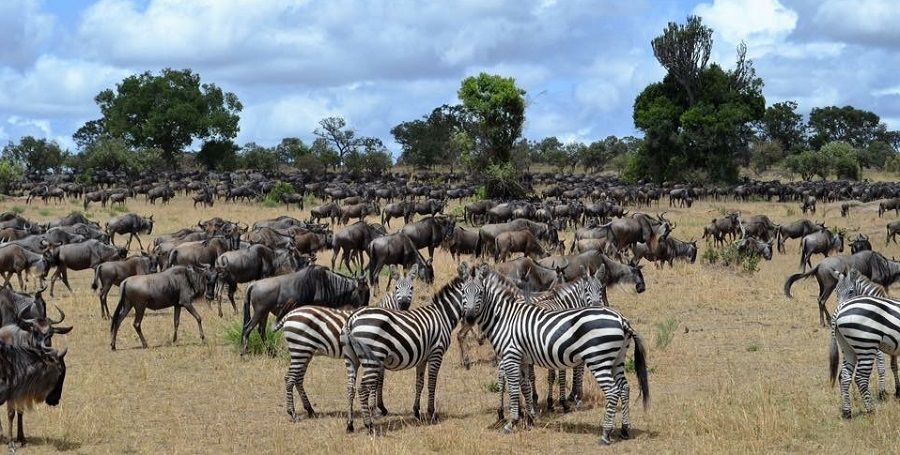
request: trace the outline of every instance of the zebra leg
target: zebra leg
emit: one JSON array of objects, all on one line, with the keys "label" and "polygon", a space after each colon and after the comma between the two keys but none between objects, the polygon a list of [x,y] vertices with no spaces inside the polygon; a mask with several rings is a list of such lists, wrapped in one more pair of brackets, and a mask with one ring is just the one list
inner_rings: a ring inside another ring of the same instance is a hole
[{"label": "zebra leg", "polygon": [[375,393],[376,397],[377,405],[379,412],[382,417],[389,415],[389,412],[384,404],[383,399],[383,393],[384,375],[386,371],[382,370],[379,376],[377,384]]},{"label": "zebra leg", "polygon": [[468,333],[473,329],[471,325],[463,324],[457,334],[457,339],[459,348],[460,356],[460,364],[466,368],[467,370],[470,369],[471,364],[467,354],[465,343],[466,337]]},{"label": "zebra leg", "polygon": [[510,418],[502,430],[506,433],[510,433],[518,423],[519,419],[520,386],[521,374],[521,363],[520,359],[514,356],[507,356],[500,361],[500,367],[504,372],[506,382],[508,387],[509,398]]},{"label": "zebra leg", "polygon": [[893,374],[895,387],[895,397],[900,399],[900,375],[898,375],[898,367],[897,356],[891,355],[891,369]]},{"label": "zebra leg", "polygon": [[372,413],[372,409],[375,399],[375,391],[377,387],[379,375],[383,374],[383,365],[364,365],[363,379],[360,388],[360,392],[361,406],[365,425],[370,434],[374,434],[374,423]]},{"label": "zebra leg", "polygon": [[505,407],[506,379],[504,371],[498,367],[498,388],[499,406],[497,410],[498,419],[494,426],[499,426],[505,419],[505,413],[504,415]]},{"label": "zebra leg", "polygon": [[427,413],[431,424],[437,423],[438,419],[435,406],[436,388],[438,376],[442,363],[443,352],[437,353],[432,354],[432,357],[428,363],[428,389],[429,387],[428,406]]},{"label": "zebra leg", "polygon": [[[312,355],[310,354],[300,359],[298,374],[296,378],[295,386],[300,397],[305,410],[309,418],[315,418],[316,414],[311,404],[305,391],[304,382],[306,372],[312,359]],[[290,409],[293,410],[293,405]]]},{"label": "zebra leg", "polygon": [[[548,413],[553,412],[554,403],[553,392],[554,388],[554,384],[556,381],[556,369],[547,369],[547,379],[548,387],[546,405],[546,409]],[[563,401],[562,397],[560,401]]]},{"label": "zebra leg", "polygon": [[615,414],[618,407],[619,391],[617,386],[612,376],[611,365],[595,364],[590,367],[592,373],[599,386],[603,392],[606,400],[606,409],[604,418],[601,427],[602,427],[601,444],[608,445],[611,443],[611,435],[614,423]]},{"label": "zebra leg", "polygon": [[534,370],[535,366],[532,364],[523,366],[523,370],[527,370],[527,374],[522,374],[522,392],[525,399],[525,408],[524,412],[525,416],[525,424],[526,428],[532,427],[534,423],[535,409],[535,405],[536,401],[533,394],[534,376]]},{"label": "zebra leg", "polygon": [[580,404],[582,399],[583,389],[584,365],[583,363],[573,368],[573,383],[572,390],[569,396],[569,401],[577,408]]},{"label": "zebra leg", "polygon": [[284,378],[285,384],[285,393],[286,403],[285,408],[293,423],[298,420],[295,410],[293,396],[293,392],[301,373],[300,372],[301,367],[299,363],[299,359],[292,357],[288,370]]},{"label": "zebra leg", "polygon": [[624,370],[624,365],[621,365],[621,368],[618,368],[616,372],[616,380],[620,395],[622,419],[622,424],[620,434],[621,439],[625,440],[630,439],[630,389]]},{"label": "zebra leg", "polygon": [[[536,384],[535,369],[533,365],[527,368],[527,377],[531,385]],[[536,387],[529,387],[530,390],[527,392],[531,402],[535,403],[539,403],[539,398],[537,392]]]},{"label": "zebra leg", "polygon": [[883,401],[887,398],[886,385],[886,369],[883,351],[876,351],[875,360],[878,377],[878,393],[877,398],[879,401]]},{"label": "zebra leg", "polygon": [[415,396],[413,407],[413,414],[416,419],[421,420],[420,409],[420,401],[421,393],[424,387],[425,377],[424,377],[426,365],[424,363],[416,366],[416,373]]},{"label": "zebra leg", "polygon": [[858,357],[857,367],[855,377],[855,381],[860,394],[863,400],[866,412],[870,414],[873,410],[872,396],[869,390],[869,382],[874,360],[874,355],[866,355]]},{"label": "zebra leg", "polygon": [[567,372],[566,370],[559,370],[558,373],[559,398],[561,404],[564,412],[570,412],[571,406],[566,396],[567,382],[566,376]]},{"label": "zebra leg", "polygon": [[353,416],[353,406],[356,393],[356,378],[359,365],[351,360],[352,359],[345,358],[345,363],[347,371],[348,382],[347,386],[348,406],[347,422],[346,431],[351,434],[354,431]]}]

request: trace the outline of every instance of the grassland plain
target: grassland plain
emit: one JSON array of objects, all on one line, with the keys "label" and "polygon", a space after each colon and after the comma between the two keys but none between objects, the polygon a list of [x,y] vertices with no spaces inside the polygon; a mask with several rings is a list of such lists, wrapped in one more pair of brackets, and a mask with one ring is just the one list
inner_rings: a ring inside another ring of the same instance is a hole
[{"label": "grassland plain", "polygon": [[[648,290],[639,295],[621,289],[610,292],[611,304],[622,311],[648,341],[653,405],[645,413],[633,398],[634,439],[605,448],[597,446],[602,396],[592,381],[587,381],[585,405],[577,412],[540,415],[534,429],[505,435],[490,427],[496,417],[495,369],[490,365],[490,346],[474,347],[479,362],[467,371],[460,366],[455,340],[440,372],[437,406],[441,419],[437,425],[421,425],[411,417],[414,372],[388,372],[384,392],[391,415],[378,421],[379,436],[344,433],[345,373],[341,361],[316,357],[306,378],[306,388],[321,418],[291,423],[284,410],[284,376],[288,363],[285,357],[241,359],[225,338],[226,329],[241,317],[228,311],[221,320],[207,303],[198,304],[209,340],[201,344],[194,320],[184,314],[179,343],[172,345],[172,311],[149,312],[142,325],[151,348],[142,350],[128,318],[120,329],[117,353],[109,350],[109,323],[100,318],[98,300],[89,289],[90,271],[71,273],[74,294],[63,289],[52,302],[64,308],[75,329],[69,337],[68,374],[61,407],[53,409],[42,406],[25,416],[30,443],[21,453],[230,453],[510,453],[590,453],[601,450],[631,453],[839,453],[847,450],[896,453],[900,434],[900,403],[892,399],[879,405],[873,415],[860,415],[858,405],[850,422],[839,419],[839,392],[829,386],[826,369],[829,332],[818,327],[813,279],[796,284],[793,301],[781,294],[785,278],[799,269],[798,241],[789,241],[786,254],[778,254],[755,274],[704,264],[678,264],[673,268],[644,267]],[[128,201],[129,211],[154,215],[156,234],[169,232],[215,215],[246,222],[287,214],[303,218],[308,213],[246,204],[219,203],[212,209],[192,210],[189,200],[181,196],[168,205],[147,206],[143,201]],[[670,209],[668,216],[677,222],[676,238],[699,238],[704,224],[728,210],[766,214],[779,223],[800,217],[797,204],[714,202],[699,202],[690,209]],[[837,204],[820,204],[817,220],[869,234],[877,248],[889,256],[900,253],[900,248],[881,244],[888,217],[879,220],[873,203],[855,208],[848,220],[840,218]],[[7,199],[0,208],[24,207],[25,216],[43,221],[79,208],[77,203],[25,206],[22,201]],[[436,286],[445,283],[457,269],[448,253],[436,252]],[[116,212],[91,206],[88,216],[102,222]],[[417,301],[429,298],[433,289],[419,284]],[[666,348],[657,347],[656,338],[674,332]],[[546,388],[543,372],[537,373],[542,397]],[[318,263],[330,263],[330,253],[323,253]],[[110,297],[111,306],[118,300],[117,288]]]}]

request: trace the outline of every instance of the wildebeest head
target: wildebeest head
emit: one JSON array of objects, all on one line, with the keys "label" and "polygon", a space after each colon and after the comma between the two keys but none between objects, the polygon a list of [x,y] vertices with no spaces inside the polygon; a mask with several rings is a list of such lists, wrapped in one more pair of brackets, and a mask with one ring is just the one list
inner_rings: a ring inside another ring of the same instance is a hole
[{"label": "wildebeest head", "polygon": [[646,286],[642,272],[642,265],[629,265],[630,270],[629,279],[634,283],[635,287],[635,291],[638,293],[642,293],[646,290]]},{"label": "wildebeest head", "polygon": [[434,270],[432,260],[431,258],[425,260],[417,273],[420,274],[423,281],[429,284],[434,284]]},{"label": "wildebeest head", "polygon": [[144,231],[147,235],[151,235],[152,234],[153,226],[154,226],[153,215],[151,214],[150,216],[145,219],[144,230]]},{"label": "wildebeest head", "polygon": [[[54,334],[67,334],[72,330],[72,326],[64,327],[57,327],[65,318],[65,314],[57,305],[56,308],[59,314],[59,320],[54,320],[44,315],[32,318],[23,317],[31,310],[30,305],[26,305],[19,311],[19,327],[24,330],[30,332],[36,345],[51,345],[51,339]],[[40,290],[35,296],[35,305],[40,305],[44,304],[40,293],[44,290]]]},{"label": "wildebeest head", "polygon": [[352,291],[350,299],[350,305],[354,308],[360,308],[368,305],[370,297],[370,288],[367,280],[365,276],[360,276],[355,278],[356,284],[355,289]]},{"label": "wildebeest head", "polygon": [[851,253],[855,254],[861,251],[871,250],[872,246],[870,242],[868,237],[860,233],[851,243]]},{"label": "wildebeest head", "polygon": [[693,240],[691,241],[686,243],[686,245],[688,245],[690,256],[690,262],[691,264],[695,263],[698,251],[697,241]]},{"label": "wildebeest head", "polygon": [[212,301],[215,297],[216,286],[218,281],[219,275],[219,271],[215,268],[208,267],[203,269],[203,274],[205,282],[205,299]]}]

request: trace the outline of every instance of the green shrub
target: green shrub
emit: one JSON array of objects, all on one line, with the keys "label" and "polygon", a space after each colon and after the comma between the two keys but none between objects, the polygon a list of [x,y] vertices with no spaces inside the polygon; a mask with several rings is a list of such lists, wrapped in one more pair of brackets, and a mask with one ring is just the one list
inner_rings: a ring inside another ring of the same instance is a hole
[{"label": "green shrub", "polygon": [[656,331],[656,347],[662,349],[666,349],[673,339],[678,325],[677,320],[670,318],[655,325]]},{"label": "green shrub", "polygon": [[489,199],[486,188],[482,185],[477,187],[474,196],[474,198],[476,201]]},{"label": "green shrub", "polygon": [[486,392],[493,393],[499,393],[500,391],[500,387],[497,381],[492,381],[484,385],[484,389]]},{"label": "green shrub", "polygon": [[278,181],[269,192],[266,197],[264,203],[265,207],[275,207],[281,204],[281,198],[282,194],[286,194],[296,192],[292,184],[286,182]]},{"label": "green shrub", "polygon": [[728,244],[723,247],[715,247],[708,241],[706,250],[701,254],[701,258],[710,265],[719,264],[728,267],[740,267],[744,272],[751,273],[756,273],[759,269],[759,263],[761,259],[759,255],[755,253],[741,253],[735,243]]},{"label": "green shrub", "polygon": [[37,210],[37,212],[39,215],[46,217],[50,216],[52,212],[48,209],[41,209]]},{"label": "green shrub", "polygon": [[[283,357],[287,357],[287,350],[285,344],[282,342],[283,338],[282,331],[271,332],[270,327],[266,327],[266,339],[265,343],[261,340],[257,331],[253,330],[250,335],[248,343],[248,353],[256,355],[260,355],[268,353]],[[241,321],[235,321],[227,326],[224,337],[227,344],[231,345],[235,350],[239,352],[241,347],[243,325]]]},{"label": "green shrub", "polygon": [[707,246],[701,255],[701,259],[712,265],[716,264],[719,259],[718,248],[714,247],[712,241],[707,241]]}]

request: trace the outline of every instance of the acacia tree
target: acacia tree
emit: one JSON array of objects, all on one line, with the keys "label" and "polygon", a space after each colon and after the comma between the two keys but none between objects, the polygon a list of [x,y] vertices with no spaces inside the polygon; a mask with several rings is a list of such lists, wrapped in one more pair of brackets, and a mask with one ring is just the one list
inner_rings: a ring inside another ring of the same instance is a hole
[{"label": "acacia tree", "polygon": [[634,180],[648,177],[659,182],[672,179],[690,180],[735,181],[738,175],[738,159],[747,157],[749,140],[753,137],[752,124],[762,118],[766,105],[761,92],[762,80],[756,76],[751,61],[746,58],[746,45],[738,46],[736,68],[726,71],[715,63],[708,65],[712,30],[703,25],[699,17],[690,16],[685,25],[670,23],[663,33],[651,42],[658,61],[669,71],[663,81],[650,84],[637,97],[634,104],[634,125],[645,133],[645,139],[637,153],[630,158],[624,177]]},{"label": "acacia tree", "polygon": [[324,140],[337,152],[339,165],[345,165],[345,159],[348,154],[355,151],[359,143],[355,130],[348,128],[345,120],[341,117],[329,117],[319,121],[319,127],[314,131],[314,135]]},{"label": "acacia tree", "polygon": [[239,131],[239,113],[243,107],[235,94],[223,91],[213,83],[201,83],[200,76],[189,69],[177,70],[166,68],[158,76],[148,72],[127,77],[113,89],[103,90],[94,98],[102,113],[102,119],[89,121],[74,134],[74,139],[83,147],[103,136],[121,138],[131,147],[160,149],[164,158],[173,168],[177,168],[177,158],[181,151],[195,140],[224,140],[233,139]]},{"label": "acacia tree", "polygon": [[840,141],[846,142],[857,148],[866,148],[873,142],[884,139],[889,136],[886,125],[882,123],[878,115],[872,112],[858,109],[848,105],[843,107],[831,106],[812,109],[809,116],[809,128],[811,133],[810,144],[813,148],[820,148],[829,142]]},{"label": "acacia tree", "polygon": [[402,148],[401,158],[404,163],[419,167],[428,167],[440,164],[448,164],[452,166],[458,157],[452,153],[451,140],[456,133],[465,129],[465,117],[462,106],[443,105],[433,110],[430,114],[418,119],[401,123],[391,129],[391,133]]}]

